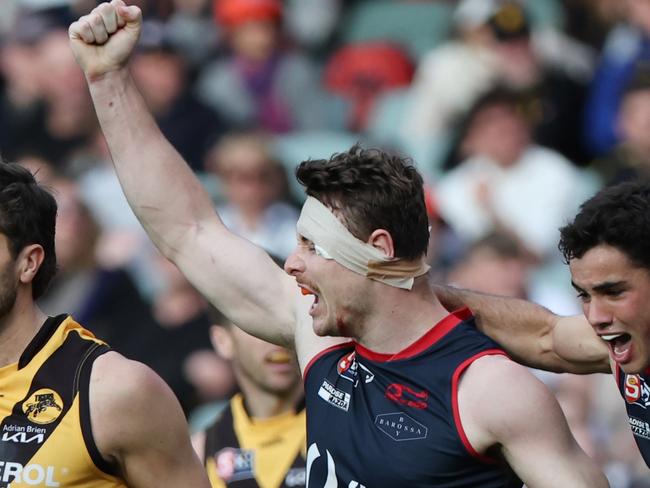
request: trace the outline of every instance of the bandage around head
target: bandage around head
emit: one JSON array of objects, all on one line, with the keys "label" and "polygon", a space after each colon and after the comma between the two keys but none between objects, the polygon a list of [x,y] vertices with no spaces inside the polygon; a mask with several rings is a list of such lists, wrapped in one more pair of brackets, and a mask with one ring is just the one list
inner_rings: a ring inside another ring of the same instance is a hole
[{"label": "bandage around head", "polygon": [[374,280],[396,287],[411,290],[415,277],[425,274],[429,269],[423,258],[419,262],[408,261],[398,258],[390,258],[378,249],[356,238],[334,214],[327,207],[314,197],[308,197],[303,206],[300,217],[297,223],[297,230],[299,234],[312,242],[317,253],[325,258],[334,260],[351,271]]}]

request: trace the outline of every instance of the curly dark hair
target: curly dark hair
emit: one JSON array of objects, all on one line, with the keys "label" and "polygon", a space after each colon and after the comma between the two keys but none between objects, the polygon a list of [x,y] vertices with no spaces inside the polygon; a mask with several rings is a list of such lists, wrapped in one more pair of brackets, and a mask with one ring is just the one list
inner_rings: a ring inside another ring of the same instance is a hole
[{"label": "curly dark hair", "polygon": [[0,160],[0,232],[8,238],[11,255],[15,259],[23,248],[34,243],[40,245],[44,248],[44,260],[32,283],[32,296],[36,300],[43,294],[56,272],[57,267],[55,249],[55,227],[57,211],[57,205],[53,196],[37,183],[31,172],[18,164],[5,162]]},{"label": "curly dark hair", "polygon": [[429,238],[428,221],[424,197],[423,180],[410,159],[376,149],[363,149],[357,144],[346,152],[334,154],[329,160],[324,159],[303,161],[296,170],[296,176],[305,189],[307,194],[316,198],[335,212],[355,237],[365,241],[375,229],[385,229],[392,235],[396,257],[412,260],[419,258],[426,253]]},{"label": "curly dark hair", "polygon": [[560,229],[560,236],[559,248],[567,264],[574,258],[580,259],[584,254],[597,245],[604,244],[614,247],[625,254],[635,265],[650,269],[650,204],[650,180],[634,180],[607,187],[582,204],[578,213],[573,221]]}]

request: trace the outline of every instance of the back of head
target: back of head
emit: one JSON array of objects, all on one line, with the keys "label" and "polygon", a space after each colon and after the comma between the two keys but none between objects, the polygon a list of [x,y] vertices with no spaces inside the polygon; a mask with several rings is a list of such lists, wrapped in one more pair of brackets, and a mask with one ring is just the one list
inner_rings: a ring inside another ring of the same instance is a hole
[{"label": "back of head", "polygon": [[365,242],[375,229],[385,229],[392,235],[396,257],[407,259],[419,259],[425,254],[429,241],[428,221],[424,197],[422,178],[409,159],[376,149],[363,149],[356,144],[348,152],[334,154],[329,160],[304,160],[296,170],[296,175],[308,195],[314,197],[330,208],[341,220],[355,237]]},{"label": "back of head", "polygon": [[580,259],[591,249],[599,245],[611,246],[624,253],[631,262],[638,266],[650,269],[650,249],[647,244],[650,240],[650,181],[638,180],[623,183],[605,188],[582,205],[573,222],[560,229],[561,234],[559,248],[567,263],[573,259]]},{"label": "back of head", "polygon": [[56,271],[55,238],[55,230],[57,207],[54,197],[37,183],[31,172],[18,164],[0,161],[0,232],[6,236],[9,243],[11,255],[15,258],[25,246],[37,244],[43,247],[45,256],[44,260],[37,274],[32,283],[32,294],[34,299],[39,298],[47,287]]}]

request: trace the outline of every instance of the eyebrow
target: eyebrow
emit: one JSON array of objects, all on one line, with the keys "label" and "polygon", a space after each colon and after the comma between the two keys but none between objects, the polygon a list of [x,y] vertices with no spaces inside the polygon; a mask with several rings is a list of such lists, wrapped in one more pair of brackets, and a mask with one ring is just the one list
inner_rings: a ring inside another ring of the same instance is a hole
[{"label": "eyebrow", "polygon": [[[617,281],[608,281],[598,284],[593,287],[593,291],[600,293],[605,293],[622,288],[626,287],[626,282],[622,280]],[[573,288],[580,292],[584,292],[585,290],[579,286],[572,280],[571,284]]]}]

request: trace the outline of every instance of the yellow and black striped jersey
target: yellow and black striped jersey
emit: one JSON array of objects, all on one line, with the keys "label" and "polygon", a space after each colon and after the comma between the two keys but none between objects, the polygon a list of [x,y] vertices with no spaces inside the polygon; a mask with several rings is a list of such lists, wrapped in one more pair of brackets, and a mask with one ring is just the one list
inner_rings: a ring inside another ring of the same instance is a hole
[{"label": "yellow and black striped jersey", "polygon": [[204,462],[213,488],[296,488],[305,486],[306,417],[303,403],[295,412],[291,412],[266,419],[255,419],[250,417],[245,409],[243,397],[239,394],[234,396],[215,422],[206,432]]},{"label": "yellow and black striped jersey", "polygon": [[110,349],[106,344],[96,338],[67,315],[48,318],[36,335],[26,348],[17,362],[0,368],[0,488],[47,487],[74,488],[115,488],[126,487],[99,452],[93,440],[91,429],[88,390],[93,360]]}]

